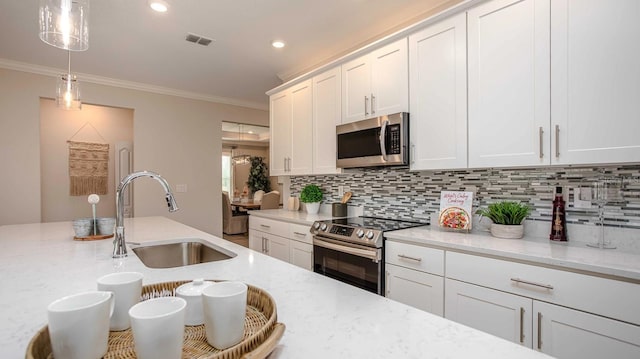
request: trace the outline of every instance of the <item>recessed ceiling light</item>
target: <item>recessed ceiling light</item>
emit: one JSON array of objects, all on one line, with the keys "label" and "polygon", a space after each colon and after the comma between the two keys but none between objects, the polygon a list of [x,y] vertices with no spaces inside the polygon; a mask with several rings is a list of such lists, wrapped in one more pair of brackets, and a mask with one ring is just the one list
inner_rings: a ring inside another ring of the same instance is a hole
[{"label": "recessed ceiling light", "polygon": [[275,48],[283,48],[285,45],[284,41],[276,40],[272,42],[272,46]]},{"label": "recessed ceiling light", "polygon": [[149,5],[154,11],[163,13],[168,11],[168,4],[166,1],[160,0],[151,0],[147,3],[149,3]]}]

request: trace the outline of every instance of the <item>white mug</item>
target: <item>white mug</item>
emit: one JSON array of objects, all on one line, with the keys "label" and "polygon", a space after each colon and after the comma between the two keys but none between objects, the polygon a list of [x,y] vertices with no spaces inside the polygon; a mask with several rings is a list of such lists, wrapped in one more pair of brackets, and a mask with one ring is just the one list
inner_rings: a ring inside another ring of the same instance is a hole
[{"label": "white mug", "polygon": [[212,346],[218,349],[226,349],[240,342],[244,335],[244,327],[246,312],[247,290],[247,285],[241,282],[230,281],[228,282],[220,282],[209,286],[202,291],[202,297],[205,327],[207,342]]},{"label": "white mug", "polygon": [[187,303],[185,318],[185,324],[188,326],[193,326],[202,325],[204,321],[202,299],[202,292],[204,288],[214,284],[214,282],[208,281],[204,281],[204,279],[196,279],[191,282],[182,285],[176,288],[176,296],[184,299]]},{"label": "white mug", "polygon": [[114,308],[114,293],[105,291],[92,291],[64,297],[53,302],[47,307],[48,317],[48,326],[53,354],[56,359],[100,359],[108,352],[109,320]]},{"label": "white mug", "polygon": [[97,281],[97,289],[103,291],[112,291],[115,295],[115,302],[114,311],[110,321],[110,330],[117,331],[127,330],[130,326],[130,321],[128,312],[131,307],[140,301],[141,295],[143,274],[136,272],[120,272],[110,274],[100,277]]},{"label": "white mug", "polygon": [[182,350],[184,335],[184,325],[186,302],[184,299],[175,297],[161,297],[140,302],[132,307],[129,311],[134,342],[134,346],[137,357],[141,359],[180,359],[182,356]]}]

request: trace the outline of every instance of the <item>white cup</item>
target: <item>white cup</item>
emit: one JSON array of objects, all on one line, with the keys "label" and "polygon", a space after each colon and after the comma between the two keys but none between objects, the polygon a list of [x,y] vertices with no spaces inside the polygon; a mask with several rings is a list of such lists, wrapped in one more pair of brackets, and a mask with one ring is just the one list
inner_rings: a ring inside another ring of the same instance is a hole
[{"label": "white cup", "polygon": [[192,326],[202,325],[204,321],[202,299],[202,290],[207,287],[214,284],[214,282],[208,281],[204,281],[204,279],[196,279],[191,282],[182,285],[176,288],[176,296],[185,299],[187,303],[185,318],[185,325]]},{"label": "white cup", "polygon": [[52,302],[48,307],[48,326],[53,354],[56,359],[100,359],[108,352],[109,320],[114,308],[114,293],[105,291],[92,291],[64,297]]},{"label": "white cup", "polygon": [[247,285],[241,282],[230,281],[228,282],[222,282],[211,285],[202,290],[202,294],[203,310],[207,342],[212,346],[218,349],[226,349],[238,343],[242,340],[244,333],[244,325],[246,313],[247,289]]},{"label": "white cup", "polygon": [[184,299],[175,297],[161,297],[140,302],[132,307],[129,311],[136,355],[141,359],[180,359],[182,355],[182,350],[184,334],[184,325],[186,302]]},{"label": "white cup", "polygon": [[143,273],[134,272],[121,272],[109,274],[101,277],[97,280],[97,289],[103,291],[112,291],[115,295],[115,302],[114,311],[110,321],[110,330],[117,331],[127,330],[130,326],[130,321],[128,312],[131,307],[140,301],[142,286]]}]

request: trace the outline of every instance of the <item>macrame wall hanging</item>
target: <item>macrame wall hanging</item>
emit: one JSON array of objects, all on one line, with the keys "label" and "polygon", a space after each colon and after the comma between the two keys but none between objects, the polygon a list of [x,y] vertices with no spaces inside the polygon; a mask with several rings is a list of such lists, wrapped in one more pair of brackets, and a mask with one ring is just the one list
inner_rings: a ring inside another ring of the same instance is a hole
[{"label": "macrame wall hanging", "polygon": [[[69,160],[70,196],[83,196],[91,194],[106,195],[108,186],[109,144],[78,142],[69,140]],[[77,133],[88,124],[93,127],[88,121]]]}]

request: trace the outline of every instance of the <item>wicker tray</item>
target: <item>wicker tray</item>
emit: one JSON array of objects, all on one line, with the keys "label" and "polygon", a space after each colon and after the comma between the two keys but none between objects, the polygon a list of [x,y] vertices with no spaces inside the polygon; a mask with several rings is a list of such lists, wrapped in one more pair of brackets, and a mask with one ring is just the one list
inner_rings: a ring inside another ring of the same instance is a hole
[{"label": "wicker tray", "polygon": [[[249,285],[248,286],[247,300],[247,311],[245,321],[245,331],[243,340],[235,346],[222,350],[211,347],[207,342],[204,325],[194,326],[185,326],[185,333],[182,358],[217,359],[262,359],[269,355],[283,335],[285,327],[283,323],[277,323],[276,305],[271,296],[265,290]],[[109,333],[108,351],[103,359],[120,358],[136,358],[131,329],[123,331],[113,331]],[[47,325],[32,338],[27,348],[26,359],[49,359],[53,358]],[[174,296],[176,287],[191,281],[176,281],[145,285],[142,290],[142,300],[167,296]]]}]

